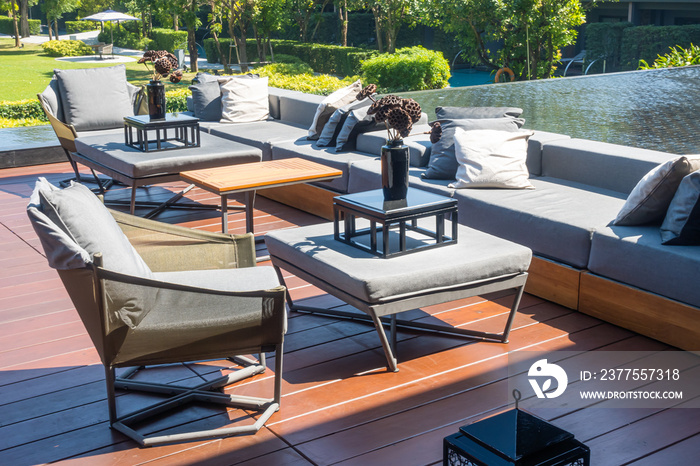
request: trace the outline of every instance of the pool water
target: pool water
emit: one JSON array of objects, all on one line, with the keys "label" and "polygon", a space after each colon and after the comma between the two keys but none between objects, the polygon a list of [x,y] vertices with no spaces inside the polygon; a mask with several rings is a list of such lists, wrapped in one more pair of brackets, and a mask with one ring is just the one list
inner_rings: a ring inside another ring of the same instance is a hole
[{"label": "pool water", "polygon": [[471,69],[459,69],[451,71],[452,74],[449,80],[449,84],[451,88],[460,87],[480,85],[492,83],[494,82],[494,75],[486,71],[479,71]]},{"label": "pool water", "polygon": [[400,94],[419,102],[431,120],[435,118],[434,108],[438,106],[513,106],[522,108],[527,128],[569,135],[573,137],[601,141],[680,154],[700,154],[700,66],[583,76],[511,83],[482,85]]}]

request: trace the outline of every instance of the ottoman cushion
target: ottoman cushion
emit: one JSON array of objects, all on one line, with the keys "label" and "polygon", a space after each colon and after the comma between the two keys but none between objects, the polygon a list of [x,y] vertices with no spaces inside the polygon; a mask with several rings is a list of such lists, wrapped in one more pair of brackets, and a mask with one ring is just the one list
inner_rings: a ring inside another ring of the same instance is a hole
[{"label": "ottoman cushion", "polygon": [[397,299],[421,295],[476,281],[528,271],[532,253],[528,248],[460,225],[458,243],[386,259],[378,257],[334,239],[332,223],[270,232],[266,235],[265,240],[270,255],[291,264],[300,269],[358,299],[371,304],[387,302]]}]

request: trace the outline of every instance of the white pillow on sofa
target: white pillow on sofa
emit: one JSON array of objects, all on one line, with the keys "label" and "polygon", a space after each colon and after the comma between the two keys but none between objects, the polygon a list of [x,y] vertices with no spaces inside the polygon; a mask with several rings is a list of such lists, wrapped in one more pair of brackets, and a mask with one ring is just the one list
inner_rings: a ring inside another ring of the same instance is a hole
[{"label": "white pillow on sofa", "polygon": [[473,130],[468,131],[457,128],[454,135],[456,157],[459,164],[455,182],[450,184],[450,188],[492,188],[535,189],[528,180],[529,174],[526,164],[528,139],[535,132],[527,131]]},{"label": "white pillow on sofa", "polygon": [[314,140],[319,138],[324,127],[333,113],[338,109],[356,100],[356,96],[362,89],[361,81],[357,80],[349,86],[335,91],[331,94],[324,98],[317,108],[311,125],[309,129],[307,139]]},{"label": "white pillow on sofa", "polygon": [[220,84],[222,95],[222,123],[242,123],[266,120],[269,116],[269,101],[268,78],[235,77]]}]

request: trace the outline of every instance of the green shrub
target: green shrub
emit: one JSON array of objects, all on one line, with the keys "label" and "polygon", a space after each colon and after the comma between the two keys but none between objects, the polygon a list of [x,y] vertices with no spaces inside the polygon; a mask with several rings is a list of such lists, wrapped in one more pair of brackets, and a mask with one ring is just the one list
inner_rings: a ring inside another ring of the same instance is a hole
[{"label": "green shrub", "polygon": [[675,67],[680,67],[696,65],[700,65],[700,46],[696,46],[692,44],[686,49],[679,46],[675,47],[671,47],[671,52],[664,55],[659,55],[652,65],[649,65],[644,59],[640,60],[640,69],[655,69]]},{"label": "green shrub", "polygon": [[148,49],[157,50],[166,50],[173,53],[177,49],[187,49],[187,31],[175,31],[170,29],[154,28],[151,33],[151,38],[153,41],[152,46]]},{"label": "green shrub", "polygon": [[[13,19],[6,16],[0,16],[0,33],[9,35],[14,36],[14,28]],[[40,33],[41,20],[29,19],[28,22],[31,35],[39,35]]]},{"label": "green shrub", "polygon": [[170,90],[166,92],[166,108],[167,112],[173,113],[178,112],[183,112],[187,111],[187,106],[186,102],[187,96],[192,95],[188,88],[183,85],[183,87],[175,90]]},{"label": "green shrub", "polygon": [[614,71],[620,68],[622,48],[622,40],[625,29],[633,27],[633,24],[628,22],[610,23],[592,23],[587,25],[585,30],[587,62],[597,59],[600,60],[593,65],[592,71],[602,71],[604,57],[606,71]]},{"label": "green shrub", "polygon": [[[140,38],[139,33],[138,22],[133,22],[125,22],[118,26],[113,25],[113,23],[106,23],[103,31],[98,34],[98,40],[101,42],[109,43],[113,40],[114,46],[136,50],[153,50],[153,40],[149,38]],[[113,29],[112,34],[110,31]]]},{"label": "green shrub", "polygon": [[13,120],[26,119],[36,119],[44,122],[48,121],[37,99],[23,99],[25,100],[13,101],[0,101],[0,118]]},{"label": "green shrub", "polygon": [[57,57],[78,56],[92,55],[94,53],[92,48],[83,42],[78,40],[53,40],[42,43],[42,47],[49,56]]},{"label": "green shrub", "polygon": [[66,21],[65,24],[66,32],[69,34],[92,31],[101,29],[101,26],[100,22],[90,21]]},{"label": "green shrub", "polygon": [[394,54],[384,54],[368,59],[362,63],[362,73],[363,81],[376,84],[382,93],[446,88],[450,74],[449,64],[441,52],[430,51],[420,46],[400,49]]},{"label": "green shrub", "polygon": [[687,49],[692,43],[700,43],[700,25],[694,24],[681,26],[643,26],[626,28],[623,34],[621,58],[622,66],[626,69],[637,69],[640,61],[651,62],[659,56],[668,52],[669,48],[679,46]]},{"label": "green shrub", "polygon": [[287,89],[318,95],[328,95],[334,91],[350,84],[359,78],[357,76],[347,77],[342,79],[324,74],[314,74],[308,65],[275,63],[255,69],[255,73],[268,77],[269,81],[269,86],[278,88]]}]

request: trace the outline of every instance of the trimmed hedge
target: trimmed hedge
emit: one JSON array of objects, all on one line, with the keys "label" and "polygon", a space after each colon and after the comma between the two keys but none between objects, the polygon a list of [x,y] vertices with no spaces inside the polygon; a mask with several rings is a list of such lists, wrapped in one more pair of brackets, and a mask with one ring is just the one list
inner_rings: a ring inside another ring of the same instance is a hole
[{"label": "trimmed hedge", "polygon": [[67,34],[72,34],[76,33],[92,31],[101,29],[101,23],[93,21],[65,21],[65,27]]},{"label": "trimmed hedge", "polygon": [[[304,43],[290,40],[271,40],[274,53],[295,56],[305,63],[309,64],[315,72],[345,76],[358,74],[362,61],[378,54],[374,50],[352,47],[345,47],[334,45]],[[220,61],[214,39],[204,39],[204,48],[208,63],[216,63]],[[249,57],[249,61],[257,61],[257,48],[255,39],[251,39],[246,42]],[[228,50],[232,39],[219,39],[222,49]]]},{"label": "trimmed hedge", "polygon": [[640,59],[650,63],[660,55],[668,53],[669,49],[676,46],[688,49],[692,43],[700,44],[700,25],[692,25],[680,26],[638,26],[624,29],[621,47],[621,66],[626,69],[638,69]]},{"label": "trimmed hedge", "polygon": [[36,119],[46,122],[48,121],[37,99],[23,99],[25,100],[13,101],[0,101],[0,118],[7,119]]},{"label": "trimmed hedge", "polygon": [[[135,21],[122,22],[118,27],[112,23],[106,23],[103,31],[98,34],[98,40],[101,42],[110,43],[113,37],[114,41],[114,45],[118,47],[139,50],[154,50],[153,43],[155,42],[149,38],[139,38],[138,28],[140,23]],[[113,36],[110,31],[113,27]]]},{"label": "trimmed hedge", "polygon": [[152,43],[148,50],[166,50],[173,53],[176,49],[187,49],[187,31],[175,31],[170,29],[158,28],[154,28],[151,33]]},{"label": "trimmed hedge", "polygon": [[[0,33],[9,35],[14,36],[14,26],[12,18],[5,16],[0,16]],[[29,19],[28,22],[30,31],[30,35],[40,35],[41,20]],[[18,26],[19,28],[19,21]]]},{"label": "trimmed hedge", "polygon": [[44,51],[50,56],[55,57],[78,56],[93,55],[94,53],[93,49],[82,41],[76,40],[52,40],[43,43],[41,45]]},{"label": "trimmed hedge", "polygon": [[[605,56],[605,61],[606,71],[614,71],[620,68],[621,63],[622,45],[622,40],[624,33],[627,28],[633,27],[633,24],[628,22],[622,22],[618,23],[592,23],[586,26],[585,32],[586,38],[586,45],[587,61],[591,61]],[[603,60],[601,59],[593,65],[592,71],[601,72],[603,69]]]},{"label": "trimmed hedge", "polygon": [[395,54],[382,54],[369,59],[362,63],[362,72],[363,82],[377,84],[380,93],[412,91],[443,88],[447,86],[450,75],[450,65],[441,52],[431,51],[420,46],[398,49]]}]

